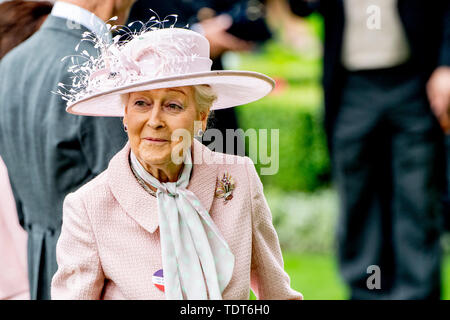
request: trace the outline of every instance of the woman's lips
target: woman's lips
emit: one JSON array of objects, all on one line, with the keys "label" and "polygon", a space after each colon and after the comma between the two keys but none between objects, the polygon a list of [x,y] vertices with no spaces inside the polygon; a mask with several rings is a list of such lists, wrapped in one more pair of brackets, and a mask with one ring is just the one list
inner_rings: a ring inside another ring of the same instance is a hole
[{"label": "woman's lips", "polygon": [[147,138],[142,138],[146,141],[151,143],[160,144],[167,142],[169,141],[165,139],[164,139],[149,137],[145,137]]}]

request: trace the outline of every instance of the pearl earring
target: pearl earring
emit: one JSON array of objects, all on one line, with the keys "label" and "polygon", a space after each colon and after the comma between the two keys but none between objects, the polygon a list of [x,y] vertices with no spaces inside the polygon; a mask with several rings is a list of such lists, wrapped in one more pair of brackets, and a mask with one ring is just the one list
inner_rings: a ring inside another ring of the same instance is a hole
[{"label": "pearl earring", "polygon": [[201,137],[204,133],[205,132],[201,129],[199,129],[196,135],[196,136]]}]

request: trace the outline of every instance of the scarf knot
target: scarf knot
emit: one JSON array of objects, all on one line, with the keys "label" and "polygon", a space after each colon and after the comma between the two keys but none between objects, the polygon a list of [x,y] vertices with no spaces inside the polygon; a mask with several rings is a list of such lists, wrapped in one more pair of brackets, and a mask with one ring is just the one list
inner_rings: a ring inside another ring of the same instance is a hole
[{"label": "scarf knot", "polygon": [[[130,156],[131,166],[140,178],[157,189],[156,195],[158,206],[158,212],[163,270],[166,299],[222,299],[222,294],[231,279],[234,267],[234,256],[225,240],[220,233],[214,222],[195,194],[185,188],[188,184],[192,168],[192,161],[186,161],[179,179],[175,182],[162,183],[145,170],[131,150]],[[191,151],[187,149],[185,160],[191,158]]]}]

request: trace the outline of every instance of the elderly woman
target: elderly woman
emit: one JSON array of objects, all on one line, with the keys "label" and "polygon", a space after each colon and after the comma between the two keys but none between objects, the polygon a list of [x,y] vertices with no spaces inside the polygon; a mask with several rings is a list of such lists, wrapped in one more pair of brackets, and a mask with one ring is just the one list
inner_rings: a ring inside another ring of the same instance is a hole
[{"label": "elderly woman", "polygon": [[302,299],[302,295],[291,289],[289,277],[284,270],[280,247],[260,180],[251,159],[212,152],[192,137],[204,129],[210,110],[235,106],[257,100],[271,91],[274,83],[271,79],[258,73],[238,71],[212,72],[208,41],[200,34],[184,29],[168,28],[141,33],[125,44],[114,43],[104,50],[101,56],[91,64],[92,70],[84,74],[84,89],[72,96],[68,103],[68,112],[81,115],[102,116],[123,116],[124,127],[129,137],[129,143],[111,160],[108,169],[65,199],[62,230],[57,247],[58,270],[52,281],[52,299],[248,299],[250,287],[259,299]]}]

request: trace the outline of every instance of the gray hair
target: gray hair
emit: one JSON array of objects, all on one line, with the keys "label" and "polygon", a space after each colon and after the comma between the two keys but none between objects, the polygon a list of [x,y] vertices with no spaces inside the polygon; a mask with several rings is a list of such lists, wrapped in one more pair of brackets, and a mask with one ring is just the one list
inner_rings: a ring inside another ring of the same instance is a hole
[{"label": "gray hair", "polygon": [[[191,87],[193,87],[194,91],[194,99],[196,103],[198,112],[203,112],[208,113],[212,105],[217,98],[217,96],[213,89],[208,85],[195,85]],[[124,107],[128,102],[129,97],[129,93],[125,93],[120,95],[121,100]]]},{"label": "gray hair", "polygon": [[211,107],[215,100],[217,100],[217,96],[213,89],[208,85],[195,85],[193,86],[194,90],[194,98],[197,104],[198,111],[200,112],[204,112],[208,113]]}]

